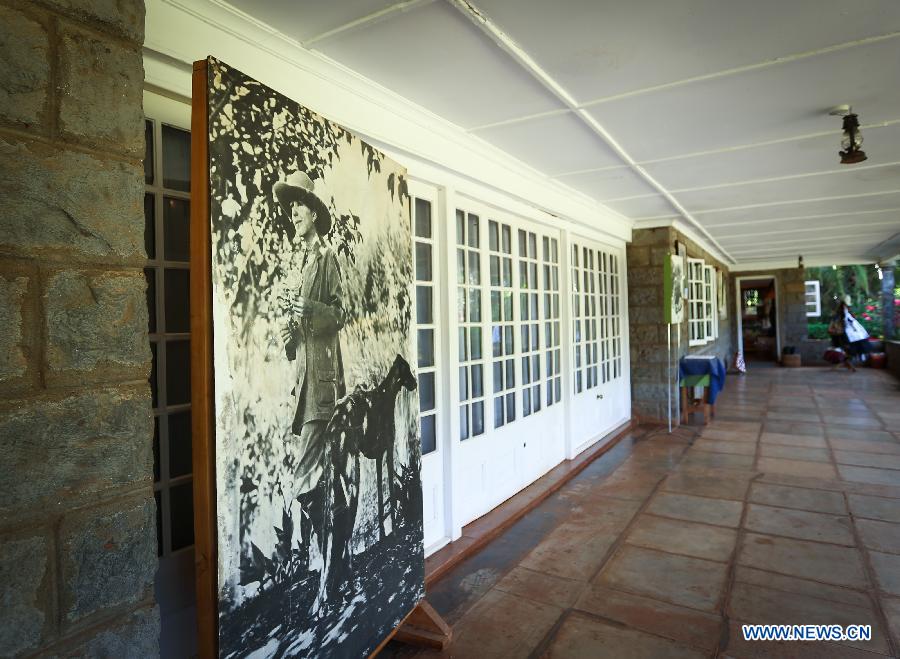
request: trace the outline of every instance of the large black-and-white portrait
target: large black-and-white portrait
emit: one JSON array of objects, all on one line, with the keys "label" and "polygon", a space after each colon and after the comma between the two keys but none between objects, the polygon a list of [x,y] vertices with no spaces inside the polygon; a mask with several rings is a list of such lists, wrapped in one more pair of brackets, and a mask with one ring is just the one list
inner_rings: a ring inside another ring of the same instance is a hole
[{"label": "large black-and-white portrait", "polygon": [[215,406],[215,455],[218,540],[219,652],[221,657],[367,656],[425,594],[417,396],[410,337],[412,263],[408,196],[404,169],[345,129],[212,58],[208,68],[208,118]]}]

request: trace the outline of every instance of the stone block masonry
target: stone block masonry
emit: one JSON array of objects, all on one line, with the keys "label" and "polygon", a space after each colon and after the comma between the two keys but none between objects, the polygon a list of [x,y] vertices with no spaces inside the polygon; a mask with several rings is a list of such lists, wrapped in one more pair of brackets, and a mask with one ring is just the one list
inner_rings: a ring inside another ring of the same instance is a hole
[{"label": "stone block masonry", "polygon": [[149,383],[150,359],[144,274],[142,55],[144,11],[143,0],[0,0],[0,327],[0,439],[0,656],[69,656],[150,657],[158,655],[159,615],[153,597],[153,579],[157,568],[152,444],[153,423]]},{"label": "stone block masonry", "polygon": [[[712,256],[699,245],[673,227],[634,230],[632,242],[627,246],[627,260],[629,291],[630,348],[633,414],[643,421],[665,423],[668,415],[669,359],[668,336],[664,317],[663,280],[666,255],[673,252],[676,240],[685,244],[689,257],[701,259],[725,273],[728,318],[718,320],[719,328],[718,340],[694,348],[688,345],[687,308],[684,322],[671,330],[672,369],[676,367],[678,357],[688,354],[714,354],[729,363],[733,353],[734,315],[733,283],[726,265]],[[677,345],[679,331],[681,338],[679,355]],[[678,395],[673,388],[672,395]]]}]

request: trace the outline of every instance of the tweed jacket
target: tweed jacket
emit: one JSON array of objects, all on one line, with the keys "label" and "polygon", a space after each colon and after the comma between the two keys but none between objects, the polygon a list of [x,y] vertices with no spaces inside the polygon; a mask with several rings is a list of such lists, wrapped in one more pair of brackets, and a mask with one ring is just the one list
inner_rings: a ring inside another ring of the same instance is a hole
[{"label": "tweed jacket", "polygon": [[328,421],[332,416],[336,400],[345,394],[344,373],[338,333],[345,323],[342,283],[336,257],[329,247],[321,244],[305,265],[302,282],[298,293],[310,303],[311,311],[310,315],[301,319],[285,346],[285,350],[288,360],[298,360],[298,374],[293,393],[297,398],[297,405],[292,425],[293,433],[299,435],[305,422],[313,420]]}]

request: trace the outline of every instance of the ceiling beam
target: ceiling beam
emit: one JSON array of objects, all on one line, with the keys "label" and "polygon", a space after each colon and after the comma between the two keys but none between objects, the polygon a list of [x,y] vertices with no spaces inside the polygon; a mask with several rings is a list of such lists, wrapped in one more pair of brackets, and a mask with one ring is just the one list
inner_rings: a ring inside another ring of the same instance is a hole
[{"label": "ceiling beam", "polygon": [[435,1],[433,0],[404,0],[346,23],[302,41],[301,45],[306,48],[310,48],[315,44],[363,27],[381,20],[395,13],[406,11]]},{"label": "ceiling beam", "polygon": [[502,49],[518,64],[572,111],[636,173],[661,194],[678,212],[685,220],[715,246],[726,262],[733,263],[734,259],[676,198],[645,169],[637,163],[603,126],[586,111],[580,107],[576,99],[566,90],[505,32],[468,0],[447,0]]}]

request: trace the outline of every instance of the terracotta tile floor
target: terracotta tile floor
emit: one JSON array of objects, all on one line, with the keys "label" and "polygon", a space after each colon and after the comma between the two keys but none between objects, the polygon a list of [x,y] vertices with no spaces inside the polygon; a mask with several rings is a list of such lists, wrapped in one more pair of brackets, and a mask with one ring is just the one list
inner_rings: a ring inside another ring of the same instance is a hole
[{"label": "terracotta tile floor", "polygon": [[[453,644],[442,656],[485,659],[519,657],[865,657],[900,656],[900,386],[885,371],[861,370],[855,374],[817,369],[757,368],[742,377],[731,376],[718,402],[718,417],[707,426],[684,426],[671,435],[657,428],[640,427],[502,534],[429,587],[428,599],[454,628]],[[739,625],[749,623],[872,624],[871,642],[825,643],[744,642]],[[431,657],[439,654],[390,643],[383,657]]]}]

